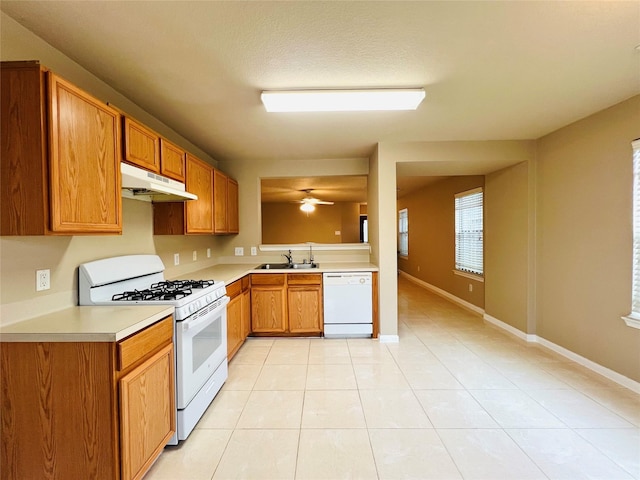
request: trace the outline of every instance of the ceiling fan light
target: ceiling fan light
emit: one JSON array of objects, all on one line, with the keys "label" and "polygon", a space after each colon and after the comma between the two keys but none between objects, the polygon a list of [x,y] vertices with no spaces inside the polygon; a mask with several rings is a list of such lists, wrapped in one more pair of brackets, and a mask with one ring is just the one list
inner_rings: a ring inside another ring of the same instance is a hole
[{"label": "ceiling fan light", "polygon": [[315,206],[313,204],[309,203],[304,203],[300,206],[300,210],[307,213],[313,212],[315,210]]},{"label": "ceiling fan light", "polygon": [[402,89],[391,89],[325,90],[262,91],[261,98],[267,112],[310,112],[367,111],[415,110],[425,97],[425,92],[423,88]]}]

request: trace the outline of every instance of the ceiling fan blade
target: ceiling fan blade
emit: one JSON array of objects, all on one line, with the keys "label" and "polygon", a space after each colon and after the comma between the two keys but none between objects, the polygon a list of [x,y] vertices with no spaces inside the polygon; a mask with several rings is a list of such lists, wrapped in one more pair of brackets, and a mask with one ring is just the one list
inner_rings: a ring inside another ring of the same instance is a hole
[{"label": "ceiling fan blade", "polygon": [[325,201],[312,197],[307,197],[300,201],[300,203],[306,203],[310,204],[317,205],[321,204],[330,205],[334,204],[334,202]]}]

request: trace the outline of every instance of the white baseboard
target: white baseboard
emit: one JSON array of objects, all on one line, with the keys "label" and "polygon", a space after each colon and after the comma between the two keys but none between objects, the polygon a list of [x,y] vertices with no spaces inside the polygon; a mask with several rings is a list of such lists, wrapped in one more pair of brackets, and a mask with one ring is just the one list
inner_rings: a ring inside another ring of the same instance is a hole
[{"label": "white baseboard", "polygon": [[399,335],[380,335],[379,334],[378,339],[380,343],[399,343]]},{"label": "white baseboard", "polygon": [[536,335],[528,334],[500,320],[484,312],[483,319],[486,321],[496,326],[521,339],[531,343],[536,343]]},{"label": "white baseboard", "polygon": [[556,344],[534,334],[527,334],[516,328],[485,313],[483,317],[486,321],[496,326],[517,337],[530,343],[536,343],[597,373],[620,385],[640,394],[640,383],[633,380],[616,372]]},{"label": "white baseboard", "polygon": [[432,285],[405,272],[400,270],[399,273],[408,280],[429,290],[438,295],[448,299],[453,302],[466,309],[482,315],[484,314],[484,309],[470,303],[444,290]]},{"label": "white baseboard", "polygon": [[459,305],[482,315],[484,320],[529,343],[536,343],[557,353],[609,379],[616,383],[637,393],[640,393],[640,383],[633,380],[577,354],[567,349],[534,334],[528,334],[484,312],[484,310],[461,299],[441,289],[410,275],[402,271],[398,271],[401,275],[410,281],[427,289]]},{"label": "white baseboard", "polygon": [[608,368],[579,355],[567,349],[545,339],[535,335],[537,343],[595,372],[622,386],[640,394],[640,382],[637,382]]}]

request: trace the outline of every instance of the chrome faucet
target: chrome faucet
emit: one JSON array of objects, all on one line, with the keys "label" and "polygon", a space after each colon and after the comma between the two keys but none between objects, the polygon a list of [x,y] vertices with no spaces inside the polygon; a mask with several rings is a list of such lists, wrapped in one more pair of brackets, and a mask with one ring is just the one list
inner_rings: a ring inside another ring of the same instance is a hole
[{"label": "chrome faucet", "polygon": [[287,254],[281,254],[286,258],[289,265],[292,265],[293,263],[292,251],[290,249],[288,252],[288,256]]},{"label": "chrome faucet", "polygon": [[310,243],[309,248],[309,264],[313,264],[314,260],[313,254],[312,251],[312,246]]}]

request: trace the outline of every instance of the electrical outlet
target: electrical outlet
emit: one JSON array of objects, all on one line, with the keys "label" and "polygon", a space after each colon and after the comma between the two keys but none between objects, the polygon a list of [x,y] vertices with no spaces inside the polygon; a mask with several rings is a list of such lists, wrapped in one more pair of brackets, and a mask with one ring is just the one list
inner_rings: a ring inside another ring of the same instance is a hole
[{"label": "electrical outlet", "polygon": [[174,256],[174,265],[179,265],[180,261],[179,253],[175,253]]},{"label": "electrical outlet", "polygon": [[252,256],[256,256],[257,254],[257,247],[253,246],[252,247],[250,252]]},{"label": "electrical outlet", "polygon": [[195,249],[192,254],[192,257],[193,261],[197,261],[197,252]]},{"label": "electrical outlet", "polygon": [[50,289],[50,272],[49,268],[44,270],[36,270],[36,291],[41,291]]},{"label": "electrical outlet", "polygon": [[471,292],[473,291],[473,284],[469,283],[468,288],[470,293]]},{"label": "electrical outlet", "polygon": [[242,256],[244,255],[244,251],[243,247],[235,247],[235,256]]},{"label": "electrical outlet", "polygon": [[207,248],[206,252],[207,258],[210,258],[211,256],[211,249],[209,248]]}]

